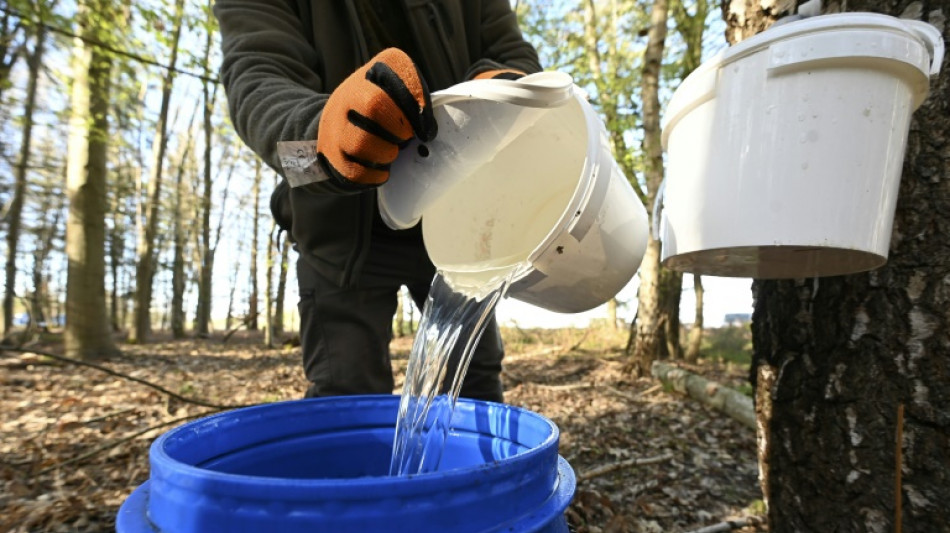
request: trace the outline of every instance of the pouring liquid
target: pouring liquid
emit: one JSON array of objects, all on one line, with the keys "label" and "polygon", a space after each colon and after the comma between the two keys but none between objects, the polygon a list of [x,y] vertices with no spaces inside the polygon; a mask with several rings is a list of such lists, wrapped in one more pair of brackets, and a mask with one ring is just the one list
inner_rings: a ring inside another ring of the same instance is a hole
[{"label": "pouring liquid", "polygon": [[[434,278],[410,355],[397,418],[390,471],[390,475],[399,476],[435,471],[438,467],[464,377],[479,339],[492,315],[496,305],[504,296],[512,279],[522,270],[516,265],[465,273],[450,273],[439,271]],[[450,359],[458,362],[454,375],[448,375]]]}]

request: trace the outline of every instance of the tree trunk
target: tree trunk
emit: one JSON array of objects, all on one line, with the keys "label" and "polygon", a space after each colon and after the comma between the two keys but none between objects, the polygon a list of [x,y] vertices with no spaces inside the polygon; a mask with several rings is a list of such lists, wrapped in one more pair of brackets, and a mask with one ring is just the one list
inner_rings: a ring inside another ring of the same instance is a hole
[{"label": "tree trunk", "polygon": [[[667,0],[654,0],[646,50],[644,54],[641,84],[641,93],[644,137],[642,142],[645,168],[644,173],[647,186],[646,197],[646,207],[652,221],[652,210],[654,199],[664,176],[660,127],[659,81],[667,31],[668,7]],[[632,356],[629,367],[636,376],[650,375],[652,364],[663,347],[661,312],[659,297],[660,277],[660,243],[649,234],[645,255],[639,271],[638,307],[632,346]]]},{"label": "tree trunk", "polygon": [[18,250],[23,207],[32,142],[33,118],[36,102],[38,81],[43,58],[46,35],[45,25],[37,25],[34,48],[27,61],[29,71],[26,97],[23,113],[23,129],[20,154],[16,167],[13,193],[7,216],[7,256],[5,266],[5,289],[3,297],[3,334],[9,333],[13,322],[16,275],[16,258]]},{"label": "tree trunk", "polygon": [[234,265],[230,282],[230,286],[228,303],[225,321],[225,330],[230,332],[234,315],[234,305],[241,264],[240,259],[243,253],[243,246],[244,238],[243,229],[239,232],[238,244],[235,257]]},{"label": "tree trunk", "polygon": [[265,328],[264,345],[269,348],[273,347],[274,343],[273,295],[273,273],[276,254],[275,246],[278,235],[278,228],[275,222],[272,222],[270,237],[268,240],[265,261],[266,266],[265,271],[264,317],[265,321]]},{"label": "tree trunk", "polygon": [[252,188],[253,201],[252,222],[252,232],[250,254],[250,291],[248,303],[248,314],[247,327],[249,331],[258,331],[258,316],[259,312],[258,293],[258,260],[260,205],[260,188],[262,176],[262,162],[257,158],[255,176]]},{"label": "tree trunk", "polygon": [[703,307],[704,291],[702,283],[702,278],[699,274],[694,274],[695,315],[694,322],[689,334],[688,345],[686,356],[686,361],[690,363],[697,363],[701,349],[704,325]]},{"label": "tree trunk", "polygon": [[180,339],[185,337],[185,318],[184,304],[185,282],[185,232],[183,226],[183,219],[185,215],[183,184],[185,169],[192,141],[191,135],[187,135],[176,175],[175,188],[175,196],[176,200],[174,206],[173,235],[172,286],[171,309],[171,329],[173,338]]},{"label": "tree trunk", "polygon": [[[950,369],[950,291],[947,284],[950,272],[950,158],[950,56],[944,57],[942,76],[932,82],[930,98],[913,115],[887,265],[872,272],[846,276],[788,281],[755,281],[753,325],[754,357],[751,377],[756,383],[762,482],[769,509],[769,531],[889,531],[922,532],[948,531],[950,519],[950,431]],[[726,3],[725,19],[731,24],[727,34],[742,39],[767,26],[778,12],[771,2]],[[900,7],[921,7],[919,2],[880,0],[851,0],[847,9],[901,15]],[[946,4],[936,3],[924,15],[943,28],[948,14]],[[839,3],[831,3],[828,10],[839,10]]]},{"label": "tree trunk", "polygon": [[[109,301],[109,311],[110,323],[113,331],[118,332],[123,328],[123,319],[121,310],[124,305],[124,297],[121,289],[120,278],[121,267],[125,249],[125,229],[120,221],[125,215],[121,207],[121,186],[115,185],[110,210],[113,222],[109,230],[108,243],[109,268],[111,276],[111,297]],[[124,178],[129,179],[121,173],[117,181],[121,182]]]},{"label": "tree trunk", "polygon": [[[203,104],[203,130],[204,136],[203,177],[203,192],[201,198],[200,225],[200,260],[198,280],[198,300],[195,321],[195,332],[198,337],[207,337],[210,332],[212,290],[213,254],[211,242],[211,225],[210,221],[213,183],[212,176],[212,136],[214,129],[212,120],[214,103],[217,92],[217,85],[209,90],[209,82],[202,82]],[[203,62],[205,74],[210,76],[212,68],[210,59],[211,55],[214,18],[209,0],[207,12],[208,21]]]},{"label": "tree trunk", "polygon": [[619,329],[618,312],[618,303],[616,298],[611,298],[607,303],[607,316],[608,328],[615,331]]},{"label": "tree trunk", "polygon": [[661,320],[664,326],[663,336],[665,343],[661,348],[660,356],[678,360],[683,358],[682,347],[680,340],[680,305],[682,290],[682,273],[673,271],[660,266],[660,304]]},{"label": "tree trunk", "polygon": [[162,87],[162,97],[155,136],[153,140],[153,156],[148,186],[149,190],[144,228],[144,240],[141,244],[138,255],[136,269],[136,286],[134,314],[130,342],[146,342],[151,332],[151,305],[156,263],[156,236],[158,231],[159,215],[163,175],[163,166],[167,144],[167,125],[171,94],[175,76],[174,68],[176,64],[183,21],[183,0],[176,0],[174,27],[171,43],[169,64],[172,68],[165,71]]},{"label": "tree trunk", "polygon": [[282,241],[280,245],[280,260],[277,289],[275,297],[274,322],[274,334],[280,337],[284,332],[284,309],[288,270],[288,250],[291,245],[289,238],[286,233],[282,232],[277,237]]},{"label": "tree trunk", "polygon": [[[31,299],[31,308],[33,321],[38,324],[47,324],[39,327],[43,330],[47,330],[51,317],[47,312],[49,301],[48,286],[45,273],[47,260],[54,247],[54,239],[58,236],[63,207],[65,202],[62,194],[52,192],[45,194],[40,206],[40,212],[43,222],[42,227],[37,230],[37,245],[33,252],[33,267],[31,279],[33,289]],[[46,218],[47,213],[52,213],[52,220],[47,223]]]},{"label": "tree trunk", "polygon": [[[67,196],[69,203],[66,238],[67,268],[66,321],[64,347],[67,355],[83,359],[98,359],[111,357],[119,353],[112,337],[106,312],[104,283],[105,265],[106,164],[108,148],[108,119],[111,67],[110,57],[96,47],[88,46],[80,36],[74,39],[72,66],[74,76],[70,98],[70,118],[67,151]],[[80,3],[78,17],[84,36],[97,36],[103,32],[96,25],[109,20],[108,0]]]}]

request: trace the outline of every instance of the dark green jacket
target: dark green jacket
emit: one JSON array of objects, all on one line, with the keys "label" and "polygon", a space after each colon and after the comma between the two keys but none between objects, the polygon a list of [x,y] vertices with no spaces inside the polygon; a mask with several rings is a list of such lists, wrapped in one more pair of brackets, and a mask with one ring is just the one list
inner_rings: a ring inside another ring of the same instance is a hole
[{"label": "dark green jacket", "polygon": [[[221,28],[223,60],[220,73],[228,98],[230,116],[238,134],[267,164],[281,173],[276,153],[276,142],[316,139],[320,114],[331,91],[370,57],[353,0],[217,0],[213,7]],[[536,51],[523,38],[508,0],[389,0],[404,2],[411,33],[415,35],[419,57],[412,57],[420,67],[431,90],[438,90],[466,80],[479,71],[507,67],[531,73],[541,70]],[[330,181],[290,190],[290,205],[293,215],[292,234],[299,252],[319,273],[342,286],[353,283],[357,278],[368,250],[376,204],[376,190],[346,191]]]}]

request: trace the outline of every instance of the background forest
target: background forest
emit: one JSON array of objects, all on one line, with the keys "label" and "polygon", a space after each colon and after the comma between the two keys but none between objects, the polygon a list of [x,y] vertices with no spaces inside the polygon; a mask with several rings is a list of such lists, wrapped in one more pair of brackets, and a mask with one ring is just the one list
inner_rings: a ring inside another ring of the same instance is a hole
[{"label": "background forest", "polygon": [[[218,76],[219,36],[209,0],[0,0],[0,232],[4,237],[2,440],[0,444],[0,531],[109,531],[120,502],[148,476],[147,445],[161,430],[216,410],[299,397],[304,389],[296,349],[294,251],[270,218],[268,198],[279,177],[245,148],[232,129]],[[913,117],[889,263],[874,272],[832,278],[751,282],[756,305],[751,323],[703,328],[703,278],[662,269],[652,235],[631,301],[612,301],[588,328],[545,331],[507,327],[506,398],[552,417],[562,430],[562,450],[583,480],[567,516],[574,531],[722,531],[738,528],[777,531],[950,531],[950,420],[950,93],[947,74],[933,80],[930,97]],[[544,67],[570,73],[602,116],[618,163],[650,213],[665,170],[660,140],[664,104],[684,78],[710,56],[765,29],[797,8],[796,0],[513,0],[525,35],[538,47]],[[823,12],[870,11],[928,21],[948,36],[944,0],[852,0],[826,2]],[[407,298],[394,323],[396,370],[402,372],[418,312]],[[748,413],[722,413],[720,391],[737,391]],[[695,322],[680,324],[683,291],[691,291]],[[619,318],[622,307],[636,311],[633,321]]]}]

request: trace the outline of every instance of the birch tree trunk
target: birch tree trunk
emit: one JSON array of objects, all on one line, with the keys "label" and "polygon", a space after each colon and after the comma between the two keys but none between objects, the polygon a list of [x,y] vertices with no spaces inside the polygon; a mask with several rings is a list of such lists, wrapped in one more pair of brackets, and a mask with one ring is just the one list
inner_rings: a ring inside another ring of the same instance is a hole
[{"label": "birch tree trunk", "polygon": [[704,291],[702,281],[702,277],[697,274],[693,274],[694,284],[695,310],[695,316],[693,326],[689,333],[688,344],[685,358],[688,363],[696,363],[698,360],[702,344],[704,325],[703,307]]},{"label": "birch tree trunk", "polygon": [[[660,127],[659,81],[667,31],[668,0],[653,0],[647,46],[645,51],[641,84],[641,94],[644,137],[642,145],[645,169],[644,173],[647,186],[645,204],[651,221],[653,216],[653,203],[664,175]],[[652,232],[648,232],[648,239],[644,258],[639,271],[638,307],[632,339],[632,356],[629,367],[634,374],[640,376],[650,375],[652,364],[663,347],[663,327],[659,297],[660,281],[660,242],[653,238]]]},{"label": "birch tree trunk", "polygon": [[288,270],[288,249],[291,245],[289,238],[285,232],[281,232],[278,237],[281,241],[280,248],[278,281],[275,298],[274,322],[273,326],[275,335],[280,337],[284,332],[284,309]]},{"label": "birch tree trunk", "polygon": [[[945,56],[941,76],[932,82],[930,97],[914,115],[907,146],[888,263],[876,271],[847,276],[786,281],[755,281],[753,325],[754,355],[752,377],[756,384],[756,406],[762,483],[769,508],[769,531],[886,531],[925,532],[948,531],[950,515],[950,395],[950,216],[950,59]],[[724,5],[729,36],[738,41],[766,27],[780,11],[774,2],[748,0]],[[850,0],[846,9],[900,15],[905,8],[938,25],[947,39],[948,4],[901,1],[885,0]],[[827,11],[839,11],[846,4],[831,2]]]},{"label": "birch tree trunk", "polygon": [[32,142],[33,118],[36,102],[38,81],[43,58],[46,35],[45,25],[37,25],[34,48],[27,58],[28,72],[27,89],[23,112],[23,129],[20,154],[16,165],[13,192],[7,216],[7,254],[5,266],[5,289],[3,297],[3,335],[9,334],[13,322],[16,274],[16,258],[19,244],[20,230]]},{"label": "birch tree trunk", "polygon": [[258,257],[259,235],[260,207],[260,188],[262,177],[262,162],[257,158],[255,176],[252,189],[252,202],[253,206],[252,215],[252,232],[250,254],[250,290],[248,304],[248,315],[247,326],[249,331],[257,331],[258,329],[259,296],[258,291]]},{"label": "birch tree trunk", "polygon": [[66,236],[67,268],[66,323],[63,348],[68,356],[89,360],[112,357],[119,353],[112,337],[106,312],[104,283],[105,260],[106,163],[109,137],[108,126],[111,60],[96,47],[87,45],[86,41],[101,40],[105,32],[101,22],[115,19],[109,16],[111,6],[108,0],[80,2],[78,18],[83,36],[73,39],[72,64],[73,80],[70,96],[70,115],[67,151],[67,169],[66,188],[69,205]]},{"label": "birch tree trunk", "polygon": [[162,193],[163,167],[167,145],[167,126],[172,87],[174,83],[180,37],[184,18],[183,9],[184,0],[176,0],[174,27],[172,35],[169,64],[171,68],[167,69],[164,75],[162,85],[162,96],[155,136],[153,140],[153,153],[150,170],[147,204],[144,226],[144,238],[139,247],[136,268],[136,286],[132,328],[130,334],[130,342],[146,342],[151,332],[151,306],[156,263],[156,236],[158,231],[160,202]]}]

